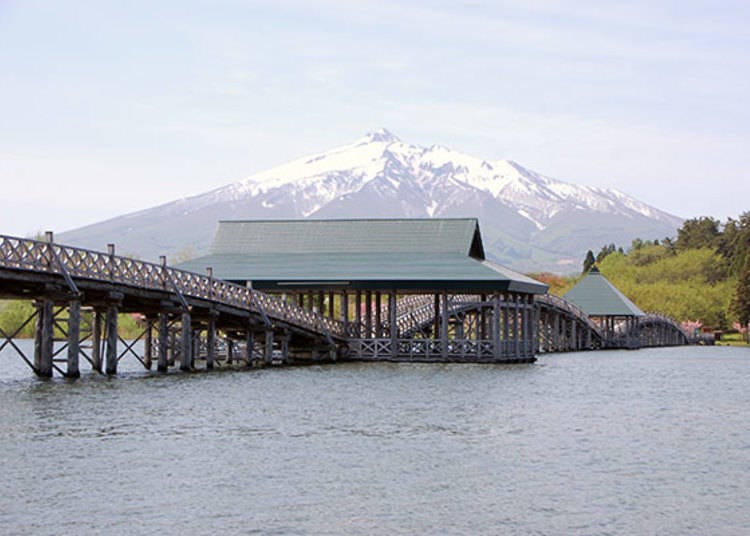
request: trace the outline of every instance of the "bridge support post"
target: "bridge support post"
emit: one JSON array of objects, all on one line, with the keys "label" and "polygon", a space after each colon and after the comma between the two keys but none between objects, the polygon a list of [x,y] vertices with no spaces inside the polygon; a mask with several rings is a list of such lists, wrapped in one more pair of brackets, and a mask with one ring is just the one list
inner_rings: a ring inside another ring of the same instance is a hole
[{"label": "bridge support post", "polygon": [[192,367],[192,341],[191,316],[189,312],[184,311],[181,316],[181,339],[180,343],[181,349],[181,356],[180,369],[183,371],[190,371]]},{"label": "bridge support post", "polygon": [[152,366],[153,344],[153,330],[155,321],[152,316],[146,316],[146,326],[144,344],[144,357],[143,362],[146,369],[151,370]]},{"label": "bridge support post", "polygon": [[273,356],[274,333],[272,329],[266,329],[265,332],[264,357],[265,364],[268,365],[272,364]]},{"label": "bridge support post", "polygon": [[501,343],[501,305],[499,292],[492,295],[492,327],[491,332],[493,348],[493,353],[496,359],[503,359],[503,353]]},{"label": "bridge support post", "polygon": [[514,353],[515,358],[520,358],[520,346],[521,342],[520,338],[519,313],[519,296],[515,294],[512,295],[513,310],[512,314],[513,314]]},{"label": "bridge support post", "polygon": [[214,368],[216,356],[216,320],[218,316],[218,312],[212,310],[209,312],[209,316],[207,328],[207,333],[206,337],[207,341],[206,368],[207,370],[211,370]]},{"label": "bridge support post", "polygon": [[398,336],[397,313],[397,302],[395,289],[388,294],[388,307],[389,317],[391,353],[390,353],[392,358],[396,358],[398,354]]},{"label": "bridge support post", "polygon": [[288,331],[284,331],[281,336],[281,355],[282,363],[287,364],[289,360],[289,343],[291,335]]},{"label": "bridge support post", "polygon": [[92,368],[97,372],[102,373],[102,357],[101,353],[102,347],[102,316],[100,310],[94,309],[92,316],[92,338],[91,342],[92,348],[91,354],[92,358]]},{"label": "bridge support post", "polygon": [[449,332],[448,328],[449,312],[448,294],[446,292],[442,292],[440,296],[441,305],[440,310],[441,308],[440,324],[441,356],[445,359],[447,359],[449,355],[449,350],[448,346],[449,340]]},{"label": "bridge support post", "polygon": [[349,332],[349,309],[348,294],[346,290],[343,290],[341,297],[341,319],[343,323],[344,321],[345,327],[345,331],[348,336]]},{"label": "bridge support post", "polygon": [[34,362],[34,367],[36,374],[40,377],[52,377],[53,371],[53,354],[54,350],[53,329],[54,325],[53,318],[54,311],[53,301],[45,299],[34,303],[37,310],[37,315],[35,329]]},{"label": "bridge support post", "polygon": [[362,338],[363,335],[362,330],[362,326],[361,305],[362,307],[361,291],[357,289],[355,296],[355,316],[356,334],[357,338]]},{"label": "bridge support post", "polygon": [[227,354],[226,361],[227,364],[232,364],[234,356],[234,341],[228,334],[225,338],[225,342]]},{"label": "bridge support post", "polygon": [[245,350],[246,352],[245,363],[248,367],[255,366],[255,333],[252,329],[248,329],[245,339]]},{"label": "bridge support post", "polygon": [[164,312],[160,312],[158,316],[158,347],[157,370],[160,372],[166,372],[168,368],[169,331],[168,326],[168,313]]},{"label": "bridge support post", "polygon": [[250,367],[254,365],[255,360],[254,356],[255,336],[253,330],[248,328],[248,330],[246,333],[246,366]]},{"label": "bridge support post", "polygon": [[118,319],[119,309],[122,299],[122,294],[116,293],[111,293],[108,304],[105,323],[106,335],[106,363],[105,368],[107,374],[116,374],[118,363],[117,347],[118,337]]},{"label": "bridge support post", "polygon": [[80,341],[80,301],[76,299],[71,301],[68,308],[69,312],[67,331],[68,338],[67,359],[66,376],[73,378],[80,377],[79,363]]}]

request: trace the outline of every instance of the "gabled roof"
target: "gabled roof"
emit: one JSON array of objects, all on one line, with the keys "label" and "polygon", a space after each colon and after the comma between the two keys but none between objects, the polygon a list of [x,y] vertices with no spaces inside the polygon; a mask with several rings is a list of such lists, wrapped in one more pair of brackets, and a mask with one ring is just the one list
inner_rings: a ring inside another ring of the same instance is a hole
[{"label": "gabled roof", "polygon": [[459,254],[481,259],[485,258],[477,218],[461,218],[457,219],[355,219],[307,220],[255,220],[221,221],[210,252],[214,254],[321,253],[410,253]]},{"label": "gabled roof", "polygon": [[589,316],[644,316],[643,312],[638,307],[613,285],[599,272],[598,268],[594,268],[562,297],[580,308]]},{"label": "gabled roof", "polygon": [[410,219],[221,221],[209,255],[182,263],[180,268],[198,272],[210,266],[216,277],[232,281],[251,281],[255,288],[269,290],[312,289],[316,288],[389,289],[423,291],[444,289],[460,292],[484,292],[505,291],[535,293],[546,293],[546,285],[486,260],[484,254],[478,222],[473,218],[459,219]]}]

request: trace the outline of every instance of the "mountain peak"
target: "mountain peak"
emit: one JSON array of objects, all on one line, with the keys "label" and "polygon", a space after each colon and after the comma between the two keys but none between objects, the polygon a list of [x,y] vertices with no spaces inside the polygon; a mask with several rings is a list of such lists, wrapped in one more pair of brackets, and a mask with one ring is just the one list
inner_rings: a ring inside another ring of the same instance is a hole
[{"label": "mountain peak", "polygon": [[388,143],[393,142],[397,142],[402,141],[391,132],[385,128],[380,128],[379,130],[367,134],[366,139],[371,142],[384,142]]}]

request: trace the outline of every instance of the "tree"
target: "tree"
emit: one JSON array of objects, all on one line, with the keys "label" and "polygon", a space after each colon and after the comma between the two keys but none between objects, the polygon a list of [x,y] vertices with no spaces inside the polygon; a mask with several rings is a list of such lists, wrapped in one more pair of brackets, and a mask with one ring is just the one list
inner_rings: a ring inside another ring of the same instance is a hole
[{"label": "tree", "polygon": [[750,321],[750,257],[748,257],[738,277],[736,289],[732,304],[732,311],[737,317],[740,324],[746,327]]},{"label": "tree", "polygon": [[602,248],[596,257],[596,264],[600,263],[610,254],[615,252],[616,248],[615,244],[610,244],[602,247]]},{"label": "tree", "polygon": [[588,250],[583,264],[583,269],[582,274],[588,273],[590,269],[594,266],[596,262],[596,258],[595,258],[592,250]]},{"label": "tree", "polygon": [[719,221],[710,217],[700,217],[686,220],[678,231],[678,236],[675,244],[678,250],[704,248],[714,248],[718,246],[718,240],[720,236]]}]

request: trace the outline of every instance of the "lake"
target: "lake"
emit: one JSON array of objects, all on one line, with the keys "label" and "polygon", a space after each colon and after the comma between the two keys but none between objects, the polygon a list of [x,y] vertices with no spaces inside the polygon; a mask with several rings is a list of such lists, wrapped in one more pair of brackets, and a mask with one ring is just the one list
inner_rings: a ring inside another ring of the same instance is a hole
[{"label": "lake", "polygon": [[78,381],[40,381],[9,348],[0,353],[0,534],[546,534],[748,534],[750,526],[750,348],[684,347],[659,349],[543,355],[532,365],[386,364],[345,364],[195,374],[142,372],[125,357],[122,374],[112,379],[87,373]]}]

